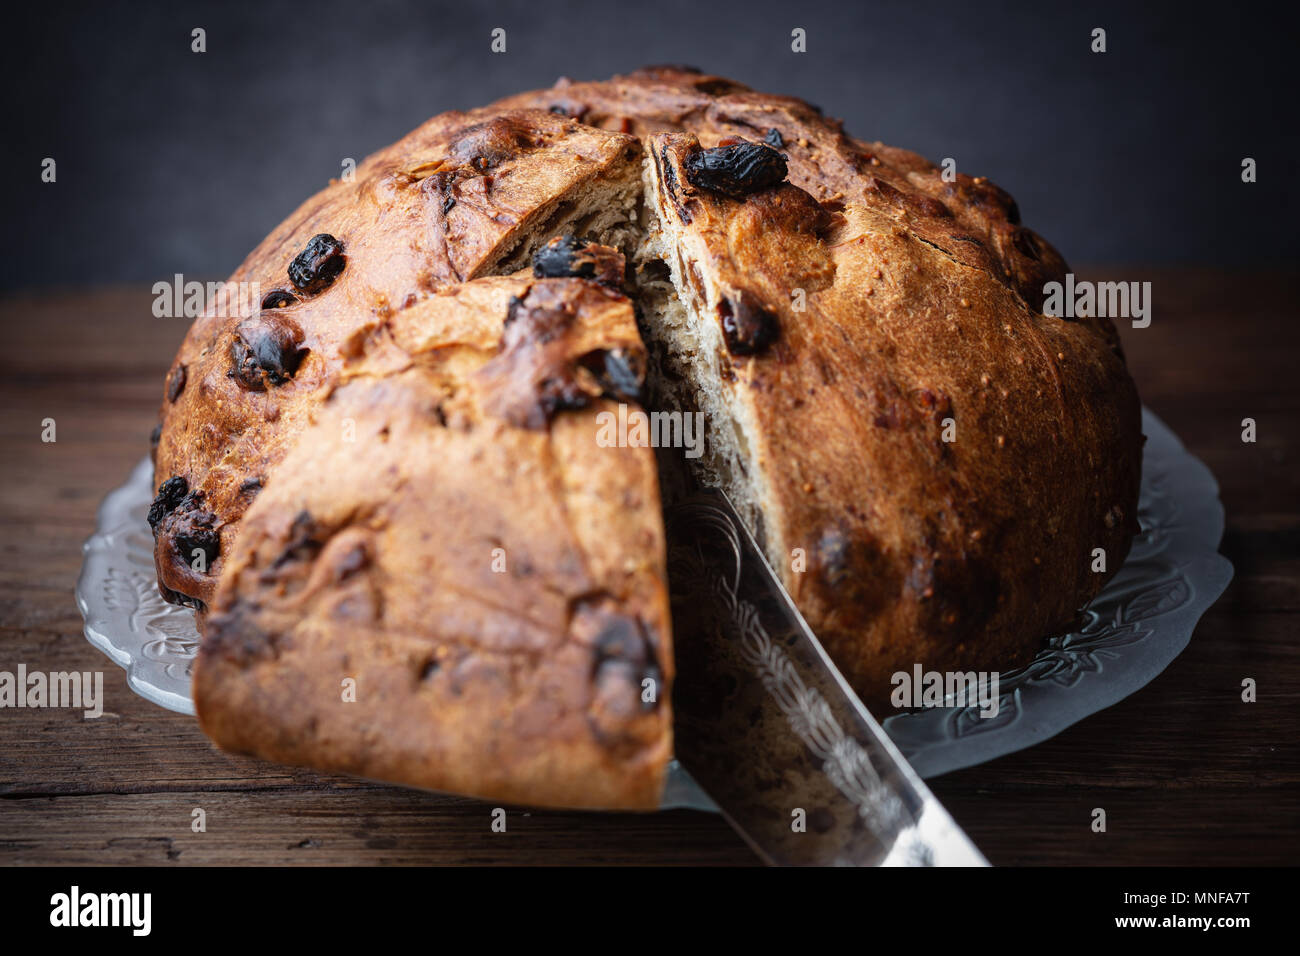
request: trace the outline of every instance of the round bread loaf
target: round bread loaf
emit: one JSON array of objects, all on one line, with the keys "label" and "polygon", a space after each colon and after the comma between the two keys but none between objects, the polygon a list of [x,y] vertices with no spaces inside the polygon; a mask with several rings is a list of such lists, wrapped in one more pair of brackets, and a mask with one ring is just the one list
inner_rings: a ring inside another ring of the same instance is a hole
[{"label": "round bread loaf", "polygon": [[[1044,284],[1064,278],[1062,256],[1020,222],[1014,201],[987,180],[942,172],[913,153],[852,139],[814,107],[684,68],[653,68],[600,83],[569,83],[431,120],[307,202],[250,255],[231,280],[253,285],[196,321],[168,375],[155,458],[159,494],[150,515],[162,593],[199,609],[204,633],[194,684],[201,726],[224,747],[421,786],[544,805],[652,807],[671,751],[671,651],[659,493],[649,448],[607,448],[597,441],[599,413],[638,403],[704,413],[707,444],[693,479],[724,487],[838,666],[874,711],[886,707],[895,672],[1007,670],[1028,660],[1045,636],[1062,631],[1123,561],[1136,525],[1141,446],[1139,405],[1113,326],[1104,318],[1042,315]],[[356,698],[340,705],[340,686],[352,679]],[[1109,572],[1092,571],[1100,547]]]}]

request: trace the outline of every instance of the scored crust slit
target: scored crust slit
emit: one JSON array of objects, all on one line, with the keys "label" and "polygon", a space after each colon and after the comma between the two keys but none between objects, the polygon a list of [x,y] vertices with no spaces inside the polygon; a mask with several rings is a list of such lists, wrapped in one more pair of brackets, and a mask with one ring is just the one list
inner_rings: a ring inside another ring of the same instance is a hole
[{"label": "scored crust slit", "polygon": [[[682,68],[655,68],[597,83],[567,83],[431,120],[307,202],[260,244],[231,279],[260,285],[261,299],[197,319],[168,374],[155,457],[158,497],[150,513],[160,587],[167,598],[196,606],[203,636],[193,682],[200,725],[220,746],[265,757],[491,799],[560,807],[655,807],[672,750],[672,642],[661,507],[683,453],[646,448],[602,446],[598,416],[622,406],[703,413],[705,454],[692,464],[693,479],[725,489],[828,653],[871,709],[886,707],[893,672],[1003,670],[1028,662],[1044,637],[1063,631],[1122,563],[1135,530],[1141,447],[1139,404],[1110,321],[1042,315],[1042,284],[1065,275],[1061,255],[1021,223],[1013,200],[990,182],[959,173],[952,182],[915,153],[853,139],[809,104]],[[1094,548],[1106,551],[1108,572],[1091,572]]]}]

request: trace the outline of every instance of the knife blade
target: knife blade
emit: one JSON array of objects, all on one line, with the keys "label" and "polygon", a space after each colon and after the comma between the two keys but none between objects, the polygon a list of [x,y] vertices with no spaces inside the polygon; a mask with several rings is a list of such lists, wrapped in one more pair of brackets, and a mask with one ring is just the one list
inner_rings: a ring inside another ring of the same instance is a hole
[{"label": "knife blade", "polygon": [[775,865],[989,865],[916,774],[844,680],[792,602],[724,492],[706,488],[678,501],[667,509],[670,587],[678,673],[674,694],[676,757],[763,861]]}]

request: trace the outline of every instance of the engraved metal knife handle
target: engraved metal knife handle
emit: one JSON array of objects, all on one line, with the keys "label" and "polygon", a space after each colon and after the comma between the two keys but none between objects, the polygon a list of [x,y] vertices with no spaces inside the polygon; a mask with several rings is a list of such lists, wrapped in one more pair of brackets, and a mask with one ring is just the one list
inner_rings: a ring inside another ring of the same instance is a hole
[{"label": "engraved metal knife handle", "polygon": [[764,861],[782,865],[988,865],[986,861],[926,787],[845,682],[793,604],[723,492],[709,489],[675,504],[668,510],[669,564],[678,676],[674,693],[677,757]]}]

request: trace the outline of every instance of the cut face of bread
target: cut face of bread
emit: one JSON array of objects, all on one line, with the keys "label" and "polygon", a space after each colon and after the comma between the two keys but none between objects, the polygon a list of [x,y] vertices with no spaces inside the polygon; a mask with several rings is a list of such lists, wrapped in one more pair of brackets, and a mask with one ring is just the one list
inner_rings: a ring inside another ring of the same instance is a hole
[{"label": "cut face of bread", "polygon": [[1063,630],[1110,576],[1091,571],[1095,548],[1118,570],[1135,529],[1141,446],[1139,403],[1108,320],[1041,315],[1042,284],[1065,274],[1062,257],[1021,223],[1013,200],[985,179],[949,179],[917,155],[853,139],[809,105],[687,70],[663,67],[600,83],[564,83],[471,112],[438,116],[304,205],[251,255],[234,277],[278,294],[196,322],[169,374],[156,462],[160,497],[151,512],[160,585],[173,599],[211,606],[194,675],[201,726],[222,747],[429,788],[545,806],[654,807],[670,755],[672,658],[660,492],[652,449],[603,443],[601,417],[624,405],[702,412],[707,428],[692,479],[725,489],[821,642],[869,707],[883,714],[896,671],[998,671],[1026,663],[1046,636]]}]

